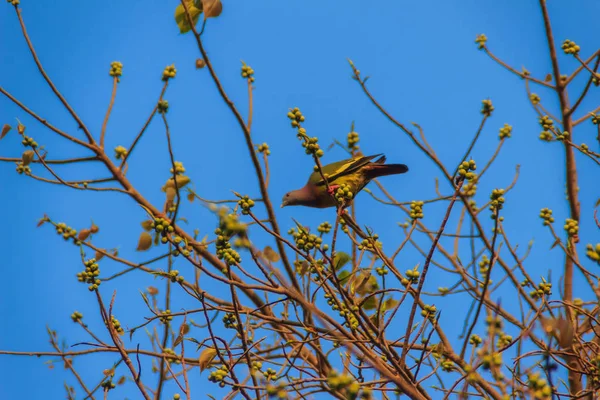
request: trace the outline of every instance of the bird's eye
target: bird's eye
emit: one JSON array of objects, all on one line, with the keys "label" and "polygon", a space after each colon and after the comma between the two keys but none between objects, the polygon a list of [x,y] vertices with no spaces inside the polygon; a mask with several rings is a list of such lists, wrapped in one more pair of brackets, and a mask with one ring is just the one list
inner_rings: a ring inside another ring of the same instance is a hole
[{"label": "bird's eye", "polygon": [[291,195],[288,193],[287,192],[286,197],[289,197]]}]

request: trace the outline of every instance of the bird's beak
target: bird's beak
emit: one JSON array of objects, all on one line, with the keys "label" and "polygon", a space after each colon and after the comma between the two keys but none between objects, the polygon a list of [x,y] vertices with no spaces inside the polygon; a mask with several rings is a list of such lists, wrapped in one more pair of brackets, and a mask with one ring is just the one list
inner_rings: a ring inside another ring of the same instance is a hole
[{"label": "bird's beak", "polygon": [[280,207],[281,208],[283,208],[287,205],[289,204],[285,201],[283,201]]}]

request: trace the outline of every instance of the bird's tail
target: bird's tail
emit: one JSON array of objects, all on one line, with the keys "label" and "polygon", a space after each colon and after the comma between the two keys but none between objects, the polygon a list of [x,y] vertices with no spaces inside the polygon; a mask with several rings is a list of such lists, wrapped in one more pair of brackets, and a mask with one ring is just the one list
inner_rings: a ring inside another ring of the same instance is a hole
[{"label": "bird's tail", "polygon": [[377,178],[383,176],[406,173],[408,170],[408,166],[401,164],[376,164],[374,163],[368,166],[367,175],[368,179],[372,179]]}]

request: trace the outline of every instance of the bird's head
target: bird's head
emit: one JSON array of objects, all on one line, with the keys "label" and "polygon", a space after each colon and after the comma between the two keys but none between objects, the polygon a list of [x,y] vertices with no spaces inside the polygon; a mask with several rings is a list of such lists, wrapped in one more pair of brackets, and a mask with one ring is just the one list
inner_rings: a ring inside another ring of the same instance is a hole
[{"label": "bird's head", "polygon": [[295,204],[294,201],[293,191],[291,192],[289,192],[284,195],[282,200],[281,207],[282,208],[286,206],[294,205]]}]

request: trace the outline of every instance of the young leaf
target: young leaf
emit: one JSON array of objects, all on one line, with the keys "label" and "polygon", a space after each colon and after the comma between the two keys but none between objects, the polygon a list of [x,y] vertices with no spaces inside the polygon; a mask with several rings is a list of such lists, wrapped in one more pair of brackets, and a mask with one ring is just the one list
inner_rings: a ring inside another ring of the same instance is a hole
[{"label": "young leaf", "polygon": [[96,251],[95,254],[94,259],[95,257],[96,261],[98,261],[104,257],[104,253],[100,251]]},{"label": "young leaf", "polygon": [[216,17],[220,15],[222,11],[222,5],[221,0],[202,0],[202,4],[204,13],[204,17],[205,21],[208,18],[212,17]]},{"label": "young leaf", "polygon": [[279,254],[273,250],[270,246],[266,246],[263,251],[263,256],[269,261],[273,263],[277,262],[281,259],[280,258]]},{"label": "young leaf", "polygon": [[142,232],[139,238],[139,239],[136,251],[145,251],[149,249],[152,245],[152,236],[147,232]]},{"label": "young leaf", "polygon": [[351,259],[351,258],[347,253],[343,252],[336,252],[336,253],[333,260],[334,269],[336,270],[342,267],[348,263]]},{"label": "young leaf", "polygon": [[376,296],[372,296],[368,298],[367,299],[362,305],[362,309],[365,310],[373,310],[377,308],[378,302],[376,298]]},{"label": "young leaf", "polygon": [[89,229],[81,229],[83,230],[79,231],[78,238],[78,240],[83,241],[84,241],[88,238],[91,233],[91,230]]},{"label": "young leaf", "polygon": [[348,281],[351,275],[349,271],[345,270],[343,270],[338,273],[338,278],[341,284],[346,284]]},{"label": "young leaf", "polygon": [[199,364],[200,370],[201,372],[207,368],[217,355],[217,351],[213,348],[206,348],[206,349],[202,351],[199,357]]},{"label": "young leaf", "polygon": [[382,304],[382,311],[390,310],[393,309],[397,306],[399,302],[390,297]]},{"label": "young leaf", "polygon": [[35,154],[33,150],[26,150],[22,155],[22,164],[26,166],[30,164],[33,161],[34,157]]},{"label": "young leaf", "polygon": [[141,223],[142,228],[146,231],[149,231],[153,229],[153,221],[151,220],[146,220]]},{"label": "young leaf", "polygon": [[12,129],[10,125],[6,124],[4,124],[0,133],[0,139],[3,139],[10,130]]},{"label": "young leaf", "polygon": [[[182,3],[177,5],[175,12],[175,20],[182,34],[187,32],[191,30],[192,28],[189,21],[185,8]],[[198,21],[202,10],[195,7],[193,1],[187,0],[186,2],[187,8],[194,24],[195,25]]]}]

